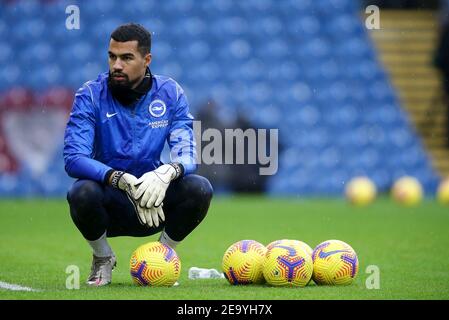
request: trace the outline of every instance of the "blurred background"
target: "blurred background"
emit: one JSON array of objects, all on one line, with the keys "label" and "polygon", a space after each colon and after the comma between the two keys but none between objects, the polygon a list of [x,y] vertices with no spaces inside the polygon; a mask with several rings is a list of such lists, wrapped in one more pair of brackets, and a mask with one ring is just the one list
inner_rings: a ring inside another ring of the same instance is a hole
[{"label": "blurred background", "polygon": [[[447,25],[449,1],[280,0],[218,0],[114,1],[0,0],[0,197],[64,197],[72,181],[65,173],[62,156],[63,134],[75,91],[85,82],[108,70],[107,50],[111,32],[121,23],[139,22],[153,33],[151,72],[175,78],[186,91],[193,115],[202,122],[202,128],[279,128],[279,169],[275,176],[259,176],[258,165],[201,165],[199,172],[209,178],[218,193],[261,192],[271,195],[310,196],[342,196],[347,181],[356,176],[368,176],[381,192],[388,192],[396,179],[407,174],[420,180],[427,196],[433,196],[440,181],[449,174],[449,109],[446,95],[448,91],[449,61]],[[364,11],[369,4],[380,7],[380,29],[369,30],[365,25],[371,14]],[[79,6],[80,29],[66,29],[68,5]]]}]

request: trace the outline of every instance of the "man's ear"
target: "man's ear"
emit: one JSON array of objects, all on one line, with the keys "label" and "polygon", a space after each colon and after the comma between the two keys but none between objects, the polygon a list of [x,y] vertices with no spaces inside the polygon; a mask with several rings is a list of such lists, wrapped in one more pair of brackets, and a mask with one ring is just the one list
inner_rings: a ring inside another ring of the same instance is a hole
[{"label": "man's ear", "polygon": [[145,66],[148,67],[151,63],[152,57],[151,53],[147,53],[149,54],[146,54],[144,58],[145,62]]}]

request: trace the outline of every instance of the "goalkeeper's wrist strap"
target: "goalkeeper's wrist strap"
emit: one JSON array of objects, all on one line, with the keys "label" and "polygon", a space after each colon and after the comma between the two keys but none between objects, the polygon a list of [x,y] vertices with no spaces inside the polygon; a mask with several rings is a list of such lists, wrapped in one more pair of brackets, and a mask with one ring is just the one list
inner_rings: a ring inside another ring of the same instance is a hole
[{"label": "goalkeeper's wrist strap", "polygon": [[119,171],[111,170],[107,172],[105,181],[106,180],[108,182],[105,182],[115,188],[119,188],[118,184],[121,178],[125,173],[124,171]]},{"label": "goalkeeper's wrist strap", "polygon": [[184,168],[182,164],[181,163],[173,162],[168,164],[170,165],[174,168],[176,173],[174,178],[172,179],[174,180],[178,178],[183,176],[184,174]]}]

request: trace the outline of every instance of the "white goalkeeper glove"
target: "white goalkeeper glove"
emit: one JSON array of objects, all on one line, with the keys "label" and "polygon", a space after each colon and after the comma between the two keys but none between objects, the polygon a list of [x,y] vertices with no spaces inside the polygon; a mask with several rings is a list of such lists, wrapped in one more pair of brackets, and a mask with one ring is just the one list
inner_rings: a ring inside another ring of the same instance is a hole
[{"label": "white goalkeeper glove", "polygon": [[159,207],[162,203],[164,199],[166,191],[171,181],[177,178],[183,173],[180,165],[176,163],[171,164],[165,164],[154,170],[146,173],[136,181],[139,185],[135,195],[136,200],[142,197],[140,200],[140,206],[148,208]]},{"label": "white goalkeeper glove", "polygon": [[137,178],[133,175],[126,173],[122,171],[114,171],[110,174],[109,181],[111,186],[119,189],[124,191],[129,199],[133,205],[137,214],[139,221],[142,225],[147,225],[150,227],[159,227],[159,217],[161,221],[165,221],[165,217],[161,206],[157,208],[154,207],[148,208],[144,206],[140,206],[136,197],[136,193],[137,189],[139,183]]},{"label": "white goalkeeper glove", "polygon": [[137,191],[137,183],[138,179],[133,175],[126,173],[122,171],[112,171],[109,176],[108,181],[108,182],[112,187],[125,191],[127,195],[133,199],[134,199],[135,192]]},{"label": "white goalkeeper glove", "polygon": [[149,226],[150,227],[158,227],[160,223],[160,222],[165,221],[165,216],[162,208],[163,204],[159,205],[161,206],[148,208],[139,206],[140,209],[143,214],[140,216],[140,220],[145,224]]}]

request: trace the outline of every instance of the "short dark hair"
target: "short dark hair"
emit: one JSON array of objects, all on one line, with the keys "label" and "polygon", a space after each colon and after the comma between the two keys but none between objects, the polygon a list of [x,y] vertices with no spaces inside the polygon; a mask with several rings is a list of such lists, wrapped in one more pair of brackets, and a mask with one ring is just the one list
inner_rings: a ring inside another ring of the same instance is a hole
[{"label": "short dark hair", "polygon": [[124,42],[136,40],[138,43],[138,49],[140,53],[144,56],[151,52],[151,35],[149,31],[145,29],[142,25],[133,23],[130,23],[121,25],[112,32],[111,38],[119,42]]}]

